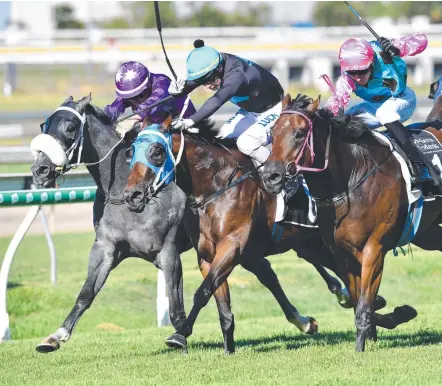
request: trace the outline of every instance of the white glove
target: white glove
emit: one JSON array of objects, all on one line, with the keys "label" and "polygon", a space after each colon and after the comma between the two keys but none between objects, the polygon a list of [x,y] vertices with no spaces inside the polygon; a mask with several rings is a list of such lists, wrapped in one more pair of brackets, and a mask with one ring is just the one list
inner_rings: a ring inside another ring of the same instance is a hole
[{"label": "white glove", "polygon": [[134,116],[124,120],[117,124],[116,129],[117,133],[121,136],[119,137],[124,137],[126,133],[132,130],[137,123],[141,122],[141,118],[138,114]]},{"label": "white glove", "polygon": [[173,128],[177,130],[186,130],[190,132],[195,132],[194,130],[190,131],[189,129],[194,125],[194,121],[192,119],[188,119],[179,118],[175,119],[171,122],[172,129]]},{"label": "white glove", "polygon": [[180,78],[175,79],[177,80],[172,80],[170,85],[168,89],[169,94],[172,95],[177,95],[181,94],[184,90],[185,86],[185,80]]}]

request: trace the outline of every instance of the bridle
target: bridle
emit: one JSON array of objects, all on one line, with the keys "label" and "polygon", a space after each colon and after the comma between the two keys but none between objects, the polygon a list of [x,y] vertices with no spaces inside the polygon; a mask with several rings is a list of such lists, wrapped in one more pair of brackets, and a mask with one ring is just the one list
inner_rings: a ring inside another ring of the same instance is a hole
[{"label": "bridle", "polygon": [[[104,161],[120,143],[124,140],[124,136],[112,147],[104,157],[99,160],[95,162],[88,163],[80,162],[82,154],[84,139],[84,129],[86,122],[86,117],[85,113],[81,114],[73,108],[66,106],[60,106],[55,110],[53,115],[58,111],[67,111],[75,115],[80,121],[81,125],[78,131],[78,133],[74,141],[68,150],[63,150],[66,155],[66,164],[62,165],[56,165],[55,169],[60,175],[66,173],[69,169],[74,169],[80,166],[91,166],[96,165]],[[43,135],[47,135],[47,121],[41,125],[42,129]],[[77,148],[78,148],[77,159],[77,163],[70,163]],[[56,140],[56,142],[61,148],[61,146]]]},{"label": "bridle", "polygon": [[[296,177],[299,173],[303,171],[314,172],[321,172],[327,169],[329,160],[330,139],[331,135],[331,130],[329,130],[326,146],[325,160],[323,168],[316,168],[301,166],[300,167],[299,162],[304,155],[306,149],[309,149],[311,154],[313,164],[315,155],[313,145],[314,147],[313,134],[313,124],[312,120],[308,115],[301,111],[297,110],[285,110],[279,115],[288,114],[292,114],[300,116],[305,119],[308,124],[308,131],[305,139],[303,144],[294,161],[288,162],[285,168],[286,170],[286,175],[288,178],[292,178]],[[295,173],[289,172],[293,164],[295,167]]]}]

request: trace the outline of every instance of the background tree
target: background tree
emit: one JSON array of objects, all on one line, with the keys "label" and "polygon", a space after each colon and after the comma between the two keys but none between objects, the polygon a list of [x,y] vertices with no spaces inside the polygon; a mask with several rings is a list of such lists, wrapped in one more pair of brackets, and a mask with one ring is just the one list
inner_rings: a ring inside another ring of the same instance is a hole
[{"label": "background tree", "polygon": [[72,29],[85,28],[84,23],[76,19],[75,17],[73,8],[68,4],[59,4],[54,7],[54,13],[56,25],[56,29]]},{"label": "background tree", "polygon": [[[389,16],[394,20],[405,17],[408,18],[419,15],[427,15],[432,23],[442,23],[442,7],[440,2],[422,1],[377,1],[375,2],[354,2],[355,9],[365,18],[369,20],[373,18]],[[360,25],[359,19],[341,2],[316,2],[313,11],[313,20],[316,25],[321,26],[337,26]]]}]

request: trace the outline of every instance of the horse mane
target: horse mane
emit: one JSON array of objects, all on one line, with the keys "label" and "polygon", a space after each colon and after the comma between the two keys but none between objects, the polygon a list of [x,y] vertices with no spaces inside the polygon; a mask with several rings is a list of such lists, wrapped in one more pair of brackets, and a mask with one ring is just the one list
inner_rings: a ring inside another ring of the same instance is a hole
[{"label": "horse mane", "polygon": [[212,144],[221,143],[225,146],[230,148],[232,147],[236,147],[236,139],[220,139],[216,137],[219,133],[220,129],[216,125],[214,119],[207,118],[196,124],[194,127],[199,129],[199,134],[186,133],[186,135],[192,138],[194,142],[202,144]]},{"label": "horse mane", "polygon": [[292,99],[290,103],[284,108],[284,112],[286,110],[304,110],[308,107],[307,106],[313,103],[313,99],[307,96],[302,94],[297,94],[296,98]]},{"label": "horse mane", "polygon": [[357,141],[371,135],[371,130],[362,118],[358,117],[341,114],[334,116],[327,108],[323,108],[316,111],[315,115],[322,120],[331,124],[333,134],[337,136],[340,139],[350,141]]},{"label": "horse mane", "polygon": [[91,114],[92,115],[99,120],[102,124],[107,126],[111,126],[113,130],[115,125],[112,121],[110,117],[105,113],[105,111],[98,107],[92,104],[87,104],[85,110],[87,114]]}]

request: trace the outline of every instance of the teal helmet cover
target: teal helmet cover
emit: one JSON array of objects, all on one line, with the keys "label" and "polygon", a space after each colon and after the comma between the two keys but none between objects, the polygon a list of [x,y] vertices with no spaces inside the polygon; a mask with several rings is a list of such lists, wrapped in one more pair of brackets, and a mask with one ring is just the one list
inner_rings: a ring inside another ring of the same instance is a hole
[{"label": "teal helmet cover", "polygon": [[215,49],[209,46],[205,46],[203,40],[197,39],[194,43],[194,50],[188,55],[187,59],[186,64],[188,75],[187,79],[196,81],[205,78],[209,77],[212,72],[216,69],[221,62],[222,58],[219,52]]}]

